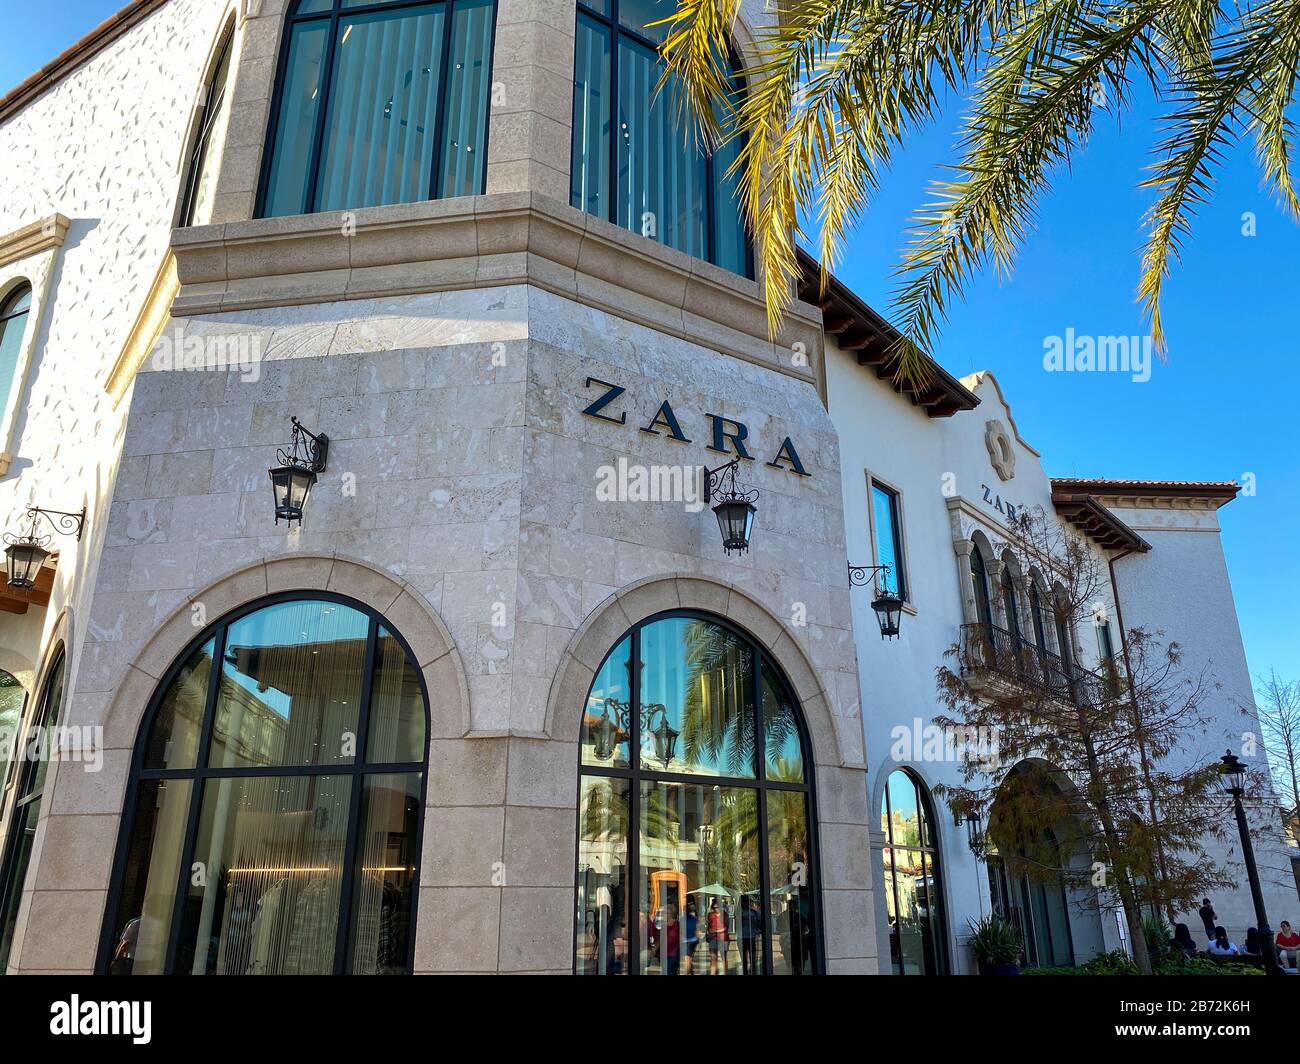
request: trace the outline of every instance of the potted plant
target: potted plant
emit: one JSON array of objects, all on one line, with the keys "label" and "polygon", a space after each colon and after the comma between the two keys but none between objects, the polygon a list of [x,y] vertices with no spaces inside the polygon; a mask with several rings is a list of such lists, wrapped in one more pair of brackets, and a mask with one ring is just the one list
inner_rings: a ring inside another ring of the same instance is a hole
[{"label": "potted plant", "polygon": [[1014,925],[995,914],[981,919],[978,923],[969,922],[971,932],[970,945],[976,959],[979,975],[1019,975],[1022,944],[1020,932]]}]

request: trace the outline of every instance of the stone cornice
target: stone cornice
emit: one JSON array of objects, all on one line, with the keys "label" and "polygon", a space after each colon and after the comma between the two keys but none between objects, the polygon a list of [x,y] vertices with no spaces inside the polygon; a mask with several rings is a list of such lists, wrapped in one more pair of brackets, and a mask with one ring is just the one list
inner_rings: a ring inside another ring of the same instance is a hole
[{"label": "stone cornice", "polygon": [[0,267],[62,245],[71,221],[61,214],[55,213],[0,237]]},{"label": "stone cornice", "polygon": [[530,285],[811,383],[825,396],[820,310],[797,302],[781,335],[771,340],[758,284],[541,195],[527,192],[478,196],[175,230],[172,241],[180,287],[171,311],[177,317],[505,285]]}]

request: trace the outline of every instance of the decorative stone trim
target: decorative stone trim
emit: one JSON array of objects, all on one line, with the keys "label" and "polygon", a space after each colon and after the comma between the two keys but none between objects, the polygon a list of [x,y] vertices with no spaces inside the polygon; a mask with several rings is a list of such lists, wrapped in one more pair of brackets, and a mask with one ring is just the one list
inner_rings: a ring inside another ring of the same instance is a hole
[{"label": "decorative stone trim", "polygon": [[803,710],[816,765],[847,766],[829,700],[810,659],[795,637],[778,618],[736,586],[693,574],[681,573],[643,579],[610,596],[590,614],[566,646],[548,694],[545,732],[549,738],[576,741],[579,717],[575,710],[583,704],[595,675],[608,652],[632,626],[658,613],[675,609],[693,609],[721,616],[744,630],[771,653],[790,682]]},{"label": "decorative stone trim", "polygon": [[1010,437],[1001,421],[996,419],[986,420],[984,441],[992,466],[1002,481],[1010,481],[1015,475],[1016,456]]},{"label": "decorative stone trim", "polygon": [[62,245],[71,221],[62,214],[55,213],[0,237],[0,267]]},{"label": "decorative stone trim", "polygon": [[[171,312],[178,317],[286,306],[520,284],[530,285],[818,385],[823,390],[823,349],[819,310],[797,303],[780,335],[772,340],[758,284],[537,193],[517,192],[179,229],[171,237],[180,287]],[[795,364],[794,351],[802,353],[807,364]]]},{"label": "decorative stone trim", "polygon": [[119,405],[169,319],[171,306],[179,289],[174,256],[169,251],[148,291],[143,305],[128,335],[127,339],[104,384],[104,390],[112,397],[114,408]]}]

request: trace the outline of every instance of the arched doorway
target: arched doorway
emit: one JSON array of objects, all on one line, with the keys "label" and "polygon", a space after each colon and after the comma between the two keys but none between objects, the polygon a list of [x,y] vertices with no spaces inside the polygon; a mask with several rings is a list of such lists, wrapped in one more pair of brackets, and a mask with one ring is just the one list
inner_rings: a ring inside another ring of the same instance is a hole
[{"label": "arched doorway", "polygon": [[745,633],[708,614],[680,611],[643,620],[619,639],[597,671],[581,713],[574,971],[579,974],[814,974],[823,970],[811,758],[799,705],[776,661]]},{"label": "arched doorway", "polygon": [[394,974],[411,971],[426,776],[429,709],[424,682],[408,644],[379,614],[344,596],[315,592],[277,596],[245,607],[210,627],[178,659],[160,683],[140,729],[101,949],[100,971],[118,974]]},{"label": "arched doorway", "polygon": [[881,827],[886,843],[883,853],[883,886],[889,925],[891,966],[894,974],[947,974],[949,970],[946,924],[936,822],[928,791],[918,778],[906,769],[897,769],[889,775],[881,799]]}]

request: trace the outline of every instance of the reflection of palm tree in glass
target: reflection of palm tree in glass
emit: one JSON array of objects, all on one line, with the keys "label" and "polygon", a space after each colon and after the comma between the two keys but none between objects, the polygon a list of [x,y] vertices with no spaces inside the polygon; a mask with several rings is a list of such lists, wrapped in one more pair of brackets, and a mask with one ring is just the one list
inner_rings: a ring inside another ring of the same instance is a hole
[{"label": "reflection of palm tree in glass", "polygon": [[747,648],[734,636],[722,628],[704,621],[692,621],[685,631],[687,675],[685,704],[682,708],[683,757],[687,765],[717,765],[733,776],[752,775],[756,741],[751,698],[751,656]]}]

